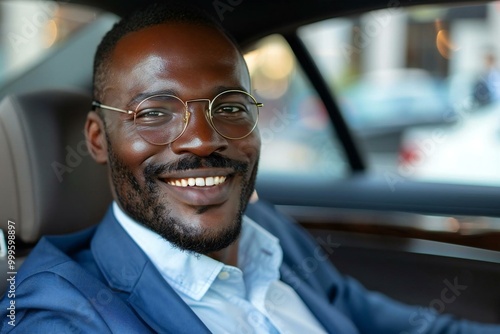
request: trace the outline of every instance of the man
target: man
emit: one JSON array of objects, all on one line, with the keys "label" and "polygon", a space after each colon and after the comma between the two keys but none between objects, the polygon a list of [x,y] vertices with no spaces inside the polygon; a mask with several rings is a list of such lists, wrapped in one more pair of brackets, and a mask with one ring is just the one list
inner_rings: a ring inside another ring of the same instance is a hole
[{"label": "man", "polygon": [[[89,150],[96,161],[107,165],[114,201],[106,216],[97,227],[69,236],[43,239],[25,262],[18,276],[16,292],[16,327],[3,323],[2,332],[35,333],[345,333],[494,333],[499,328],[456,321],[448,316],[438,316],[429,310],[401,305],[380,295],[365,291],[358,283],[342,276],[327,263],[307,278],[291,270],[319,248],[298,227],[277,214],[272,208],[260,202],[247,206],[253,191],[260,150],[260,139],[256,126],[259,103],[251,95],[251,84],[245,62],[232,40],[211,20],[195,10],[181,7],[154,6],[123,20],[104,38],[96,54],[94,80],[94,110],[89,113],[85,129]],[[5,312],[8,301],[4,299],[0,308]],[[255,221],[243,216],[245,208]]]},{"label": "man", "polygon": [[497,103],[500,99],[500,72],[496,65],[496,59],[494,53],[488,52],[484,58],[484,68],[473,88],[473,95],[477,103],[481,106],[487,105],[491,103]]}]

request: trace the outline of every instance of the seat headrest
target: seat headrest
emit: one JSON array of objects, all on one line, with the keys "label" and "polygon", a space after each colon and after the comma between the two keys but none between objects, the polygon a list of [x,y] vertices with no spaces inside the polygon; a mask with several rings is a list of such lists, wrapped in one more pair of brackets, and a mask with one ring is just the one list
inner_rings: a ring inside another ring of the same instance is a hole
[{"label": "seat headrest", "polygon": [[91,105],[91,95],[81,92],[71,91],[49,90],[5,97],[0,104],[0,227],[6,232],[9,219],[15,223],[17,239],[29,243],[37,241],[44,234],[61,234],[79,230],[99,222],[111,200],[106,166],[96,164],[89,154],[86,145],[83,132],[86,117]]}]

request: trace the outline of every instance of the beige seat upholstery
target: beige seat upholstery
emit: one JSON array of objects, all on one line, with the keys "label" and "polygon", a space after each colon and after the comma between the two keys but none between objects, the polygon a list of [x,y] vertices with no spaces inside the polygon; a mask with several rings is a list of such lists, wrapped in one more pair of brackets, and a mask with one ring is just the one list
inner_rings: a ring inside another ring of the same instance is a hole
[{"label": "beige seat upholstery", "polygon": [[[105,166],[96,164],[88,153],[83,134],[84,122],[91,105],[91,99],[88,94],[75,91],[61,91],[49,90],[4,97],[0,103],[0,225],[6,237],[9,221],[15,222],[16,244],[16,254],[18,258],[22,256],[24,248],[29,248],[44,234],[61,234],[79,230],[99,222],[111,200],[106,170]],[[6,249],[0,249],[4,254]]]}]

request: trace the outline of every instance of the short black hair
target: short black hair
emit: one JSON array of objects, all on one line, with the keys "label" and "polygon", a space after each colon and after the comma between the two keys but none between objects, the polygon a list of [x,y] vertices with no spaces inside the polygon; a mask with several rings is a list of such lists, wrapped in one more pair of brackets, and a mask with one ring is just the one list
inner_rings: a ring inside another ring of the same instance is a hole
[{"label": "short black hair", "polygon": [[168,1],[157,2],[142,8],[136,11],[129,16],[122,19],[112,27],[112,28],[103,38],[96,51],[94,60],[93,77],[93,90],[94,100],[101,100],[101,92],[108,74],[110,57],[112,52],[120,39],[129,33],[137,31],[152,26],[165,23],[187,23],[211,27],[218,29],[236,44],[230,35],[225,32],[221,25],[207,13],[196,7],[178,2]]}]

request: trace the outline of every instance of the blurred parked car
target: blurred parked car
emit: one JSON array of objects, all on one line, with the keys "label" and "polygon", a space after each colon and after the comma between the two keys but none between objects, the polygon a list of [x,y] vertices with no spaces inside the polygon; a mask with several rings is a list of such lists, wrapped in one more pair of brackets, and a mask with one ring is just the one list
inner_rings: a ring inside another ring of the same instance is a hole
[{"label": "blurred parked car", "polygon": [[[472,110],[467,113],[461,113],[455,117],[456,124],[445,126],[413,127],[403,133],[400,152],[400,163],[399,170],[408,177],[433,182],[460,182],[466,180],[471,183],[489,186],[500,186],[500,104],[496,103],[481,107],[477,110]],[[482,167],[480,172],[474,172],[479,163]]]},{"label": "blurred parked car", "polygon": [[353,87],[344,94],[342,102],[348,108],[345,115],[347,121],[355,133],[362,137],[371,139],[376,136],[391,133],[400,133],[408,127],[422,125],[443,123],[452,118],[453,108],[449,102],[445,85],[433,80],[430,74],[425,70],[412,68],[385,70],[364,74]]}]

